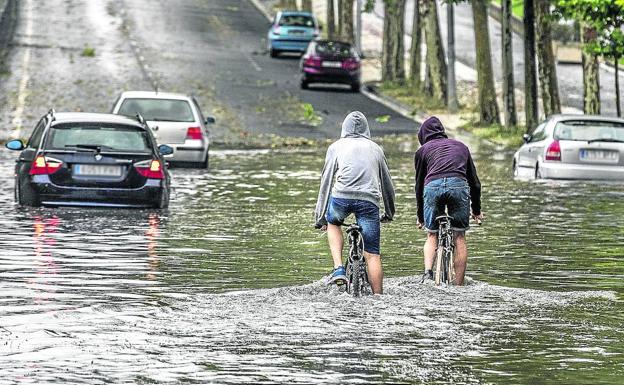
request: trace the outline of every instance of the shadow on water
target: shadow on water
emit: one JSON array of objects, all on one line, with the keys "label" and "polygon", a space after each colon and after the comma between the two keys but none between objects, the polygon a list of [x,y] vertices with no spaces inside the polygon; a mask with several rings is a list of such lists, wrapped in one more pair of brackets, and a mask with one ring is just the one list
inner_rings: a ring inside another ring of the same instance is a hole
[{"label": "shadow on water", "polygon": [[[382,252],[386,278],[386,295],[357,299],[325,289],[319,280],[330,268],[326,237],[312,228],[312,217],[325,148],[289,151],[213,151],[210,170],[173,170],[175,189],[169,211],[144,210],[17,209],[9,187],[0,194],[0,319],[0,370],[10,381],[58,383],[141,382],[297,383],[382,382],[530,383],[547,379],[567,383],[618,383],[624,375],[623,310],[622,306],[624,241],[619,236],[624,225],[623,184],[518,181],[511,178],[510,154],[487,146],[473,150],[484,188],[483,203],[488,220],[470,233],[469,286],[440,288],[417,284],[422,267],[423,233],[416,231],[413,191],[413,143],[402,139],[384,143],[397,192],[398,217],[382,229]],[[0,158],[0,180],[12,187],[11,160],[3,153]]]}]

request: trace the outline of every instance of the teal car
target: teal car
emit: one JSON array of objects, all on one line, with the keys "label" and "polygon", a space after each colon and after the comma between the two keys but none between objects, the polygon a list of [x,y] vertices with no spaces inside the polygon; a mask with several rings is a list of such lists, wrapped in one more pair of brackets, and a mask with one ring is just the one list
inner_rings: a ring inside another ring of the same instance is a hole
[{"label": "teal car", "polygon": [[287,11],[279,11],[276,15],[268,32],[268,50],[271,57],[276,57],[282,52],[305,52],[310,41],[319,36],[320,31],[318,23],[313,14],[309,12]]}]

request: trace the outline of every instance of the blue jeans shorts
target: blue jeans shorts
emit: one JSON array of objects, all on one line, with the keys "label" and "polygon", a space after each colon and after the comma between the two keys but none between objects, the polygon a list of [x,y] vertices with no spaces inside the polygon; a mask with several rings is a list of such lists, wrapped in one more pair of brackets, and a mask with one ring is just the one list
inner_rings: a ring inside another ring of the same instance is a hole
[{"label": "blue jeans shorts", "polygon": [[326,218],[327,222],[334,225],[342,225],[344,221],[350,214],[354,214],[356,218],[356,222],[362,229],[362,236],[364,244],[364,250],[369,253],[374,254],[380,254],[380,225],[379,210],[378,206],[369,201],[354,199],[347,199],[330,197]]},{"label": "blue jeans shorts", "polygon": [[470,193],[467,181],[461,178],[456,177],[442,178],[431,181],[424,187],[424,205],[423,209],[426,229],[430,232],[438,232],[438,225],[435,220],[438,216],[446,214],[452,217],[451,226],[453,230],[462,232],[469,229],[470,209]]}]

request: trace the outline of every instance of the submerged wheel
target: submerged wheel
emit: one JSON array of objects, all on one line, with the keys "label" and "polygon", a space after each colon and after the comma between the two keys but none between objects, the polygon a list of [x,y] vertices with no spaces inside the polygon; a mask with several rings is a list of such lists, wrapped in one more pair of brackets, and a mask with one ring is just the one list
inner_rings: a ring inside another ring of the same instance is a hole
[{"label": "submerged wheel", "polygon": [[355,83],[351,84],[351,91],[354,92],[359,92],[361,88],[361,84],[359,83]]},{"label": "submerged wheel", "polygon": [[454,261],[453,253],[451,252],[450,252],[447,259],[446,263],[447,281],[446,283],[449,285],[453,284],[455,280]]},{"label": "submerged wheel", "polygon": [[279,53],[279,51],[275,49],[271,48],[269,50],[270,56],[271,58],[275,58],[278,57]]},{"label": "submerged wheel", "polygon": [[518,177],[519,175],[518,165],[517,164],[515,160],[513,161],[512,167],[513,177]]},{"label": "submerged wheel", "polygon": [[29,182],[27,178],[17,178],[16,181],[15,190],[16,202],[20,205],[27,206],[36,207],[40,206],[39,196],[38,195]]},{"label": "submerged wheel", "polygon": [[351,268],[351,273],[349,278],[348,276],[348,284],[347,291],[354,296],[359,296],[360,294],[361,283],[360,280],[360,265],[359,261],[354,263],[350,264]]},{"label": "submerged wheel", "polygon": [[161,198],[157,205],[157,208],[160,209],[167,209],[169,206],[169,202],[170,198],[168,189],[164,188],[162,193],[161,196]]},{"label": "submerged wheel", "polygon": [[543,177],[540,167],[539,163],[536,164],[535,173],[535,179],[542,179]]},{"label": "submerged wheel", "polygon": [[302,80],[300,83],[300,88],[305,90],[309,89],[309,83],[306,81]]}]

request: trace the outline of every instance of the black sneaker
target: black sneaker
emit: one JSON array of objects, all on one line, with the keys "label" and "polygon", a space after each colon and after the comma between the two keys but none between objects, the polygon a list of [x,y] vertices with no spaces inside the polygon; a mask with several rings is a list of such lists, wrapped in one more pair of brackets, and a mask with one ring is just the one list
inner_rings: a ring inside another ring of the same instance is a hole
[{"label": "black sneaker", "polygon": [[434,279],[434,275],[432,270],[426,270],[424,274],[422,276],[420,283],[424,283],[428,281],[433,281]]}]

